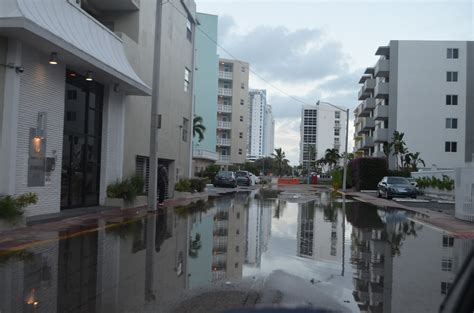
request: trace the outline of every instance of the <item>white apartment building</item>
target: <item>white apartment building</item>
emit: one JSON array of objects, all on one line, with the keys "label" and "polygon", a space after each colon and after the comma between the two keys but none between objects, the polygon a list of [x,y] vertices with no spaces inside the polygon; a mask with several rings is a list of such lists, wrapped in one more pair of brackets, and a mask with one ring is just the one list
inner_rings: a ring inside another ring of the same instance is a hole
[{"label": "white apartment building", "polygon": [[[362,85],[358,98],[361,102],[355,111],[355,150],[364,156],[384,157],[383,144],[390,142],[395,130],[405,133],[404,140],[410,152],[419,152],[427,167],[450,168],[461,166],[471,161],[474,150],[474,91],[474,41],[390,41],[388,46],[379,47],[376,52],[379,59],[374,67],[367,68],[360,81]],[[391,169],[395,167],[395,159],[391,156],[389,161]]]},{"label": "white apartment building", "polygon": [[[306,169],[309,165],[310,158],[313,161],[324,157],[326,149],[337,149],[341,154],[345,146],[345,134],[346,130],[345,125],[346,120],[345,113],[333,107],[323,104],[318,105],[306,105],[302,107],[300,130],[300,163]],[[314,147],[315,155],[310,155],[311,149],[310,147]]]},{"label": "white apartment building", "polygon": [[248,103],[249,67],[248,63],[236,60],[219,59],[219,67],[217,117],[217,139],[216,150],[219,155],[217,164],[225,166],[233,164],[241,164],[245,163],[247,147],[248,129],[249,118]]},{"label": "white apartment building", "polygon": [[274,148],[274,127],[275,123],[271,107],[267,102],[266,90],[252,89],[249,93],[249,119],[248,136],[247,159],[251,160],[255,160],[263,157],[270,156]]}]

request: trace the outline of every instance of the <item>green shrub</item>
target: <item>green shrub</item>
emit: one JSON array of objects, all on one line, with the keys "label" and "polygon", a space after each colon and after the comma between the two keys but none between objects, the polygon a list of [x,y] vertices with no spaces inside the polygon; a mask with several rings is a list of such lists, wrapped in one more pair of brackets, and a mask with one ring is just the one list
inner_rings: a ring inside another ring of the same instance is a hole
[{"label": "green shrub", "polygon": [[379,181],[385,176],[387,176],[387,166],[385,158],[356,158],[358,159],[351,160],[349,164],[349,168],[351,168],[352,177],[351,184],[354,187],[358,190],[372,190],[376,189]]},{"label": "green shrub", "polygon": [[190,179],[190,191],[193,192],[203,192],[206,187],[208,180],[207,178],[194,178]]},{"label": "green shrub", "polygon": [[220,166],[213,164],[211,165],[209,165],[204,171],[200,171],[202,172],[196,174],[197,177],[206,178],[211,182],[213,182],[216,175],[220,170]]},{"label": "green shrub", "polygon": [[189,179],[185,178],[183,178],[178,181],[175,186],[175,190],[179,192],[190,192],[191,188],[191,183]]},{"label": "green shrub", "polygon": [[[343,182],[343,168],[338,168],[334,170],[333,170],[331,174],[332,178],[332,184],[333,188],[337,190],[342,188]],[[352,171],[350,167],[348,165],[347,172],[347,176],[346,185],[348,189],[353,187],[352,186]]]},{"label": "green shrub", "polygon": [[134,176],[130,178],[126,178],[121,181],[118,180],[114,183],[110,184],[107,188],[107,196],[110,198],[120,198],[127,202],[133,202],[139,194],[143,194],[144,186],[144,179],[140,176]]},{"label": "green shrub", "polygon": [[449,177],[450,176],[444,175],[443,174],[442,179],[440,179],[433,176],[431,177],[421,177],[416,179],[419,188],[436,188],[442,190],[452,191],[454,189],[455,185],[454,180]]},{"label": "green shrub", "polygon": [[10,195],[2,196],[0,198],[0,219],[5,219],[9,220],[14,219],[20,217],[23,213],[23,209],[27,206],[32,204],[36,204],[38,199],[36,194],[32,193],[26,193],[15,197]]}]

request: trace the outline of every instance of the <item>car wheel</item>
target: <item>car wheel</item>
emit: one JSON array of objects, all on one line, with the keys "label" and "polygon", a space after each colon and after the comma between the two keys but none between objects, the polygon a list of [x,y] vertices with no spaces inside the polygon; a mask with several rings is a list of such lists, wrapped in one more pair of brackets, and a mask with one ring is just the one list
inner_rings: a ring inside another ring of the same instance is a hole
[{"label": "car wheel", "polygon": [[381,198],[381,195],[380,190],[377,190],[377,194],[378,198]]},{"label": "car wheel", "polygon": [[392,197],[389,193],[387,190],[385,195],[387,200],[391,200],[392,198]]}]

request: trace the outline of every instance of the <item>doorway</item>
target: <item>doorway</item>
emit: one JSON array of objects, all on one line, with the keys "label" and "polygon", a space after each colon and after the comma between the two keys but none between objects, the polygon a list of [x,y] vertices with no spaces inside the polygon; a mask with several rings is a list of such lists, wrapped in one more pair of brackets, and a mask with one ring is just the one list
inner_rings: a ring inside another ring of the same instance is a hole
[{"label": "doorway", "polygon": [[86,81],[85,77],[71,71],[67,71],[65,101],[63,147],[61,186],[61,209],[95,206],[99,204],[100,178],[101,140],[102,126],[103,86],[93,81]]}]

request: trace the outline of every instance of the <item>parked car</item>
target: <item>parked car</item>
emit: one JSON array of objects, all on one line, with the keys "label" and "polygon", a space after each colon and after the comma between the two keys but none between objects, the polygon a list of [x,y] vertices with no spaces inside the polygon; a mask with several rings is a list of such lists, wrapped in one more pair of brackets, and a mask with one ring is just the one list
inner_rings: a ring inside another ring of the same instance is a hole
[{"label": "parked car", "polygon": [[394,197],[406,197],[417,198],[417,191],[415,187],[409,182],[407,178],[401,177],[384,177],[378,184],[378,190],[377,188],[378,197],[384,197],[388,199],[392,199]]},{"label": "parked car", "polygon": [[412,177],[410,177],[406,179],[412,184],[410,185],[414,186],[418,191],[418,185],[416,179]]},{"label": "parked car", "polygon": [[259,176],[255,176],[255,184],[260,184],[261,182],[261,178]]},{"label": "parked car", "polygon": [[252,182],[251,173],[247,171],[238,171],[234,174],[236,175],[237,185],[244,186],[251,186],[252,184]]},{"label": "parked car", "polygon": [[229,187],[234,188],[237,186],[237,182],[235,173],[231,171],[221,171],[216,174],[216,175],[213,183],[214,187]]}]

